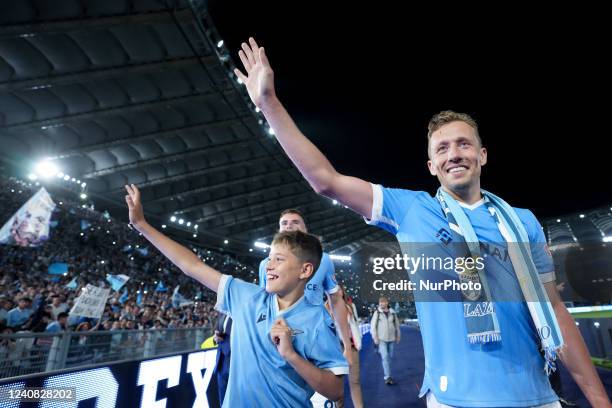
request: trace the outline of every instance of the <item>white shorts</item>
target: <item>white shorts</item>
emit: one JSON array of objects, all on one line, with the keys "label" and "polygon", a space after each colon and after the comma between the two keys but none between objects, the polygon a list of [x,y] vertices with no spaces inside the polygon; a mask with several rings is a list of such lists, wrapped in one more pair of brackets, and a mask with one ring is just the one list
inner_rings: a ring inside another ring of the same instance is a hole
[{"label": "white shorts", "polygon": [[[429,391],[426,396],[427,408],[454,408],[450,406],[439,402],[438,402],[433,393]],[[554,401],[556,402],[549,403],[542,405],[534,406],[528,408],[561,408],[559,401]]]}]

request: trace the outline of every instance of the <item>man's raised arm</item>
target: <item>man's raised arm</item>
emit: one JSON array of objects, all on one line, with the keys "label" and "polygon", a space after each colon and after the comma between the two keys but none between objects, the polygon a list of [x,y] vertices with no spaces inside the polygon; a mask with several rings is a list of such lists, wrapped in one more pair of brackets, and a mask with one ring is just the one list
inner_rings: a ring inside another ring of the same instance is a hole
[{"label": "man's raised arm", "polygon": [[220,280],[222,276],[220,272],[210,267],[200,260],[192,251],[169,238],[150,225],[145,219],[140,196],[140,190],[133,184],[125,187],[128,194],[125,197],[129,212],[129,217],[131,225],[137,230],[173,263],[187,275],[195,279],[213,291],[217,292]]},{"label": "man's raised arm", "polygon": [[246,76],[239,69],[235,70],[236,75],[243,81],[253,102],[263,113],[267,121],[274,131],[279,142],[286,153],[314,190],[318,193],[337,200],[348,207],[367,218],[371,218],[372,206],[372,190],[370,183],[358,178],[343,175],[337,172],[327,159],[303,134],[298,128],[277,97],[274,88],[274,75],[263,48],[258,46],[254,39],[250,37],[249,44],[243,43],[239,56],[246,72]]}]

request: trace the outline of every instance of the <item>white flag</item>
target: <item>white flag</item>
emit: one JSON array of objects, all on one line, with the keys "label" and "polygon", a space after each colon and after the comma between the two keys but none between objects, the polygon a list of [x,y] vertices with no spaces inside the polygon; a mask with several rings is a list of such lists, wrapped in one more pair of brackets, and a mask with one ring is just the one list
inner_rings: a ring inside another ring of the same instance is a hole
[{"label": "white flag", "polygon": [[46,190],[42,188],[28,200],[4,225],[0,230],[0,244],[15,245],[25,247],[35,247],[39,246],[48,239],[51,214],[56,205],[55,204]]}]

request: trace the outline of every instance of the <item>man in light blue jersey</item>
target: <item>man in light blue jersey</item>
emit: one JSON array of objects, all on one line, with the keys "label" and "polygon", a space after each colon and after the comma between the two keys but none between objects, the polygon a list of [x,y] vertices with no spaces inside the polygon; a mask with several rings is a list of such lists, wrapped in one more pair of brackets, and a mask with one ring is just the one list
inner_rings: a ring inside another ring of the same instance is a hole
[{"label": "man in light blue jersey", "polygon": [[275,277],[268,285],[268,292],[257,286],[221,273],[205,264],[191,251],[167,237],[146,222],[140,200],[140,193],[136,185],[125,186],[128,193],[125,197],[129,210],[130,223],[148,240],[182,271],[217,293],[217,309],[233,319],[232,333],[230,340],[232,352],[228,385],[222,407],[311,407],[310,399],[315,391],[332,400],[343,398],[343,375],[348,374],[348,367],[332,328],[332,322],[322,306],[310,304],[304,295],[304,287],[319,265],[322,252],[321,245],[317,237],[298,231],[278,233],[272,243],[267,270],[269,275]]},{"label": "man in light blue jersey", "polygon": [[[377,225],[394,233],[400,243],[434,243],[444,249],[451,244],[461,248],[471,261],[482,255],[486,261],[482,269],[471,267],[455,274],[452,279],[481,284],[478,291],[461,291],[455,301],[434,301],[418,302],[417,306],[425,354],[425,373],[421,395],[426,395],[429,407],[559,407],[557,397],[551,389],[545,370],[549,370],[557,354],[594,407],[608,407],[611,403],[591,362],[584,342],[556,289],[552,259],[545,245],[541,227],[530,211],[510,207],[504,200],[480,188],[481,167],[487,163],[487,151],[482,146],[476,123],[468,115],[447,111],[434,116],[429,126],[428,166],[431,174],[437,177],[441,186],[434,198],[425,192],[384,188],[357,178],[339,174],[318,149],[303,135],[276,96],[273,72],[264,50],[251,37],[239,53],[247,75],[238,70],[234,71],[245,84],[253,102],[262,112],[288,156],[316,192],[341,202]],[[494,302],[501,296],[514,301]],[[540,355],[539,347],[544,348],[545,356]]]},{"label": "man in light blue jersey", "polygon": [[32,319],[30,319],[34,312],[35,311],[31,308],[32,300],[28,297],[22,297],[18,302],[18,306],[9,311],[7,315],[7,326],[15,329],[15,330],[19,329]]},{"label": "man in light blue jersey", "polygon": [[[305,289],[305,297],[313,304],[323,304],[323,298],[324,292],[329,297],[335,322],[341,334],[341,338],[350,338],[346,305],[339,291],[339,287],[335,275],[335,270],[333,262],[327,253],[323,252],[320,264],[314,275],[307,283]],[[298,230],[307,233],[308,231],[303,214],[298,209],[286,209],[281,212],[279,220],[279,232]],[[259,269],[259,286],[265,289],[267,282],[267,266],[269,258],[265,258],[260,262]],[[344,343],[344,354],[349,364],[352,364],[352,353],[348,352],[347,345]]]}]

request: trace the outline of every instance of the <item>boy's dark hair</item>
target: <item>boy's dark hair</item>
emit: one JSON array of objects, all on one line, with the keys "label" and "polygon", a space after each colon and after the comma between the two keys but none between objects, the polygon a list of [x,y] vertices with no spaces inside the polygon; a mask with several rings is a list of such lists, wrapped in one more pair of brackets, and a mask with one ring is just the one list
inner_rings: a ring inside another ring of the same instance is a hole
[{"label": "boy's dark hair", "polygon": [[69,314],[65,312],[62,312],[57,315],[57,320],[61,319],[62,318],[66,318],[70,315]]},{"label": "boy's dark hair", "polygon": [[322,253],[322,248],[320,240],[316,236],[296,230],[297,231],[290,231],[280,232],[275,235],[271,245],[280,244],[288,246],[293,254],[302,262],[308,262],[313,264],[313,276],[320,264]]}]

